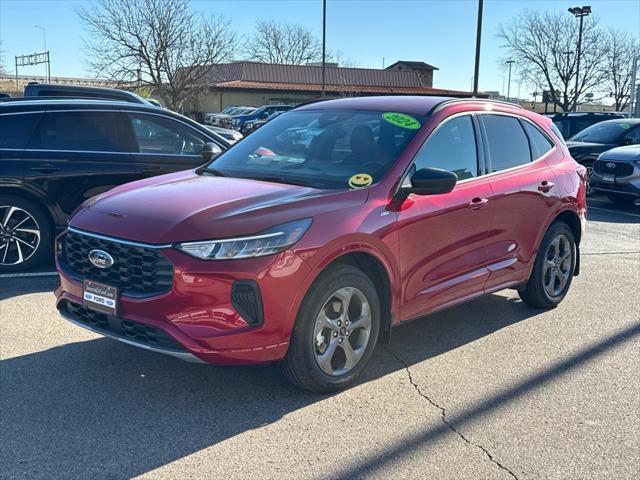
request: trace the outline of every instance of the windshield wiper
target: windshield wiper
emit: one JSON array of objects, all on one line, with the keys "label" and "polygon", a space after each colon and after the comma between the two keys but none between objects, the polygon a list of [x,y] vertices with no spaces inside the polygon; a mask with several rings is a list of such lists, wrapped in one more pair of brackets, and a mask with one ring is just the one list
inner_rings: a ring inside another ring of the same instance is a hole
[{"label": "windshield wiper", "polygon": [[228,176],[224,174],[224,173],[217,169],[209,167],[201,167],[196,170],[196,172],[199,176],[203,173],[210,173],[216,176],[223,177]]}]

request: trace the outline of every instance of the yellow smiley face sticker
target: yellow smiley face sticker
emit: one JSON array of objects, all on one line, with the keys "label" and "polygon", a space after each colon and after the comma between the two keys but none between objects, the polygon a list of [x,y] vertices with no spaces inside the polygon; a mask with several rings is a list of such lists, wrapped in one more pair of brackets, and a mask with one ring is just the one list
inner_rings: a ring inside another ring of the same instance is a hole
[{"label": "yellow smiley face sticker", "polygon": [[351,178],[350,176],[348,183],[350,187],[355,188],[361,188],[366,187],[372,184],[373,180],[371,176],[364,173],[354,174]]}]

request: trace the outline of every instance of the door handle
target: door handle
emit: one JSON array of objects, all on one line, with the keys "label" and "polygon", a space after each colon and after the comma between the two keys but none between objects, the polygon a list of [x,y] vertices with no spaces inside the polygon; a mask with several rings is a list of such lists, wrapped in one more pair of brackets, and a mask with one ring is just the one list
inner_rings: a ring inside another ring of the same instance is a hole
[{"label": "door handle", "polygon": [[35,171],[43,173],[50,173],[55,172],[60,170],[59,168],[54,166],[54,165],[47,163],[46,164],[42,164],[31,168],[32,171]]},{"label": "door handle", "polygon": [[554,184],[555,183],[544,180],[538,187],[538,190],[541,192],[546,193],[550,191],[554,186]]},{"label": "door handle", "polygon": [[485,198],[481,198],[477,197],[472,200],[472,201],[468,203],[468,208],[470,208],[473,210],[478,210],[489,202],[489,200]]}]

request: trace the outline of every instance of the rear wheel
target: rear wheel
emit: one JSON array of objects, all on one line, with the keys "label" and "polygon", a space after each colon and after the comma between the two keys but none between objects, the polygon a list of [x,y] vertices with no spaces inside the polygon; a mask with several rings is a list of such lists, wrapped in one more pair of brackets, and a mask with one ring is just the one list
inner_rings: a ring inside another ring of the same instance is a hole
[{"label": "rear wheel", "polygon": [[283,361],[283,370],[286,377],[294,384],[306,390],[319,393],[336,391],[352,385],[365,368],[373,352],[377,341],[380,324],[380,307],[377,291],[367,276],[357,268],[347,265],[339,265],[328,269],[316,281],[309,290],[304,300],[296,321],[287,356]]},{"label": "rear wheel", "polygon": [[562,301],[569,289],[574,273],[576,262],[576,254],[577,250],[573,233],[569,226],[562,222],[555,222],[549,229],[544,237],[537,255],[532,273],[528,281],[522,289],[518,290],[520,297],[525,303],[538,308],[554,308]]},{"label": "rear wheel", "polygon": [[52,238],[52,228],[48,219],[41,208],[32,202],[19,197],[0,195],[0,273],[9,272],[27,269],[40,263],[51,254]]}]

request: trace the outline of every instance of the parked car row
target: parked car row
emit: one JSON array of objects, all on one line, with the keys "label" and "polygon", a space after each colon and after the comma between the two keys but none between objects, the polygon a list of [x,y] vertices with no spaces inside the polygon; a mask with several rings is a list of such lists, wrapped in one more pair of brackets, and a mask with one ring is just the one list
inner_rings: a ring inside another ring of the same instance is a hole
[{"label": "parked car row", "polygon": [[225,108],[222,112],[216,113],[205,113],[203,122],[207,125],[216,126],[224,126],[220,123],[226,123],[226,120],[230,118],[235,115],[241,115],[250,113],[256,109],[256,107],[234,106],[230,106]]}]

